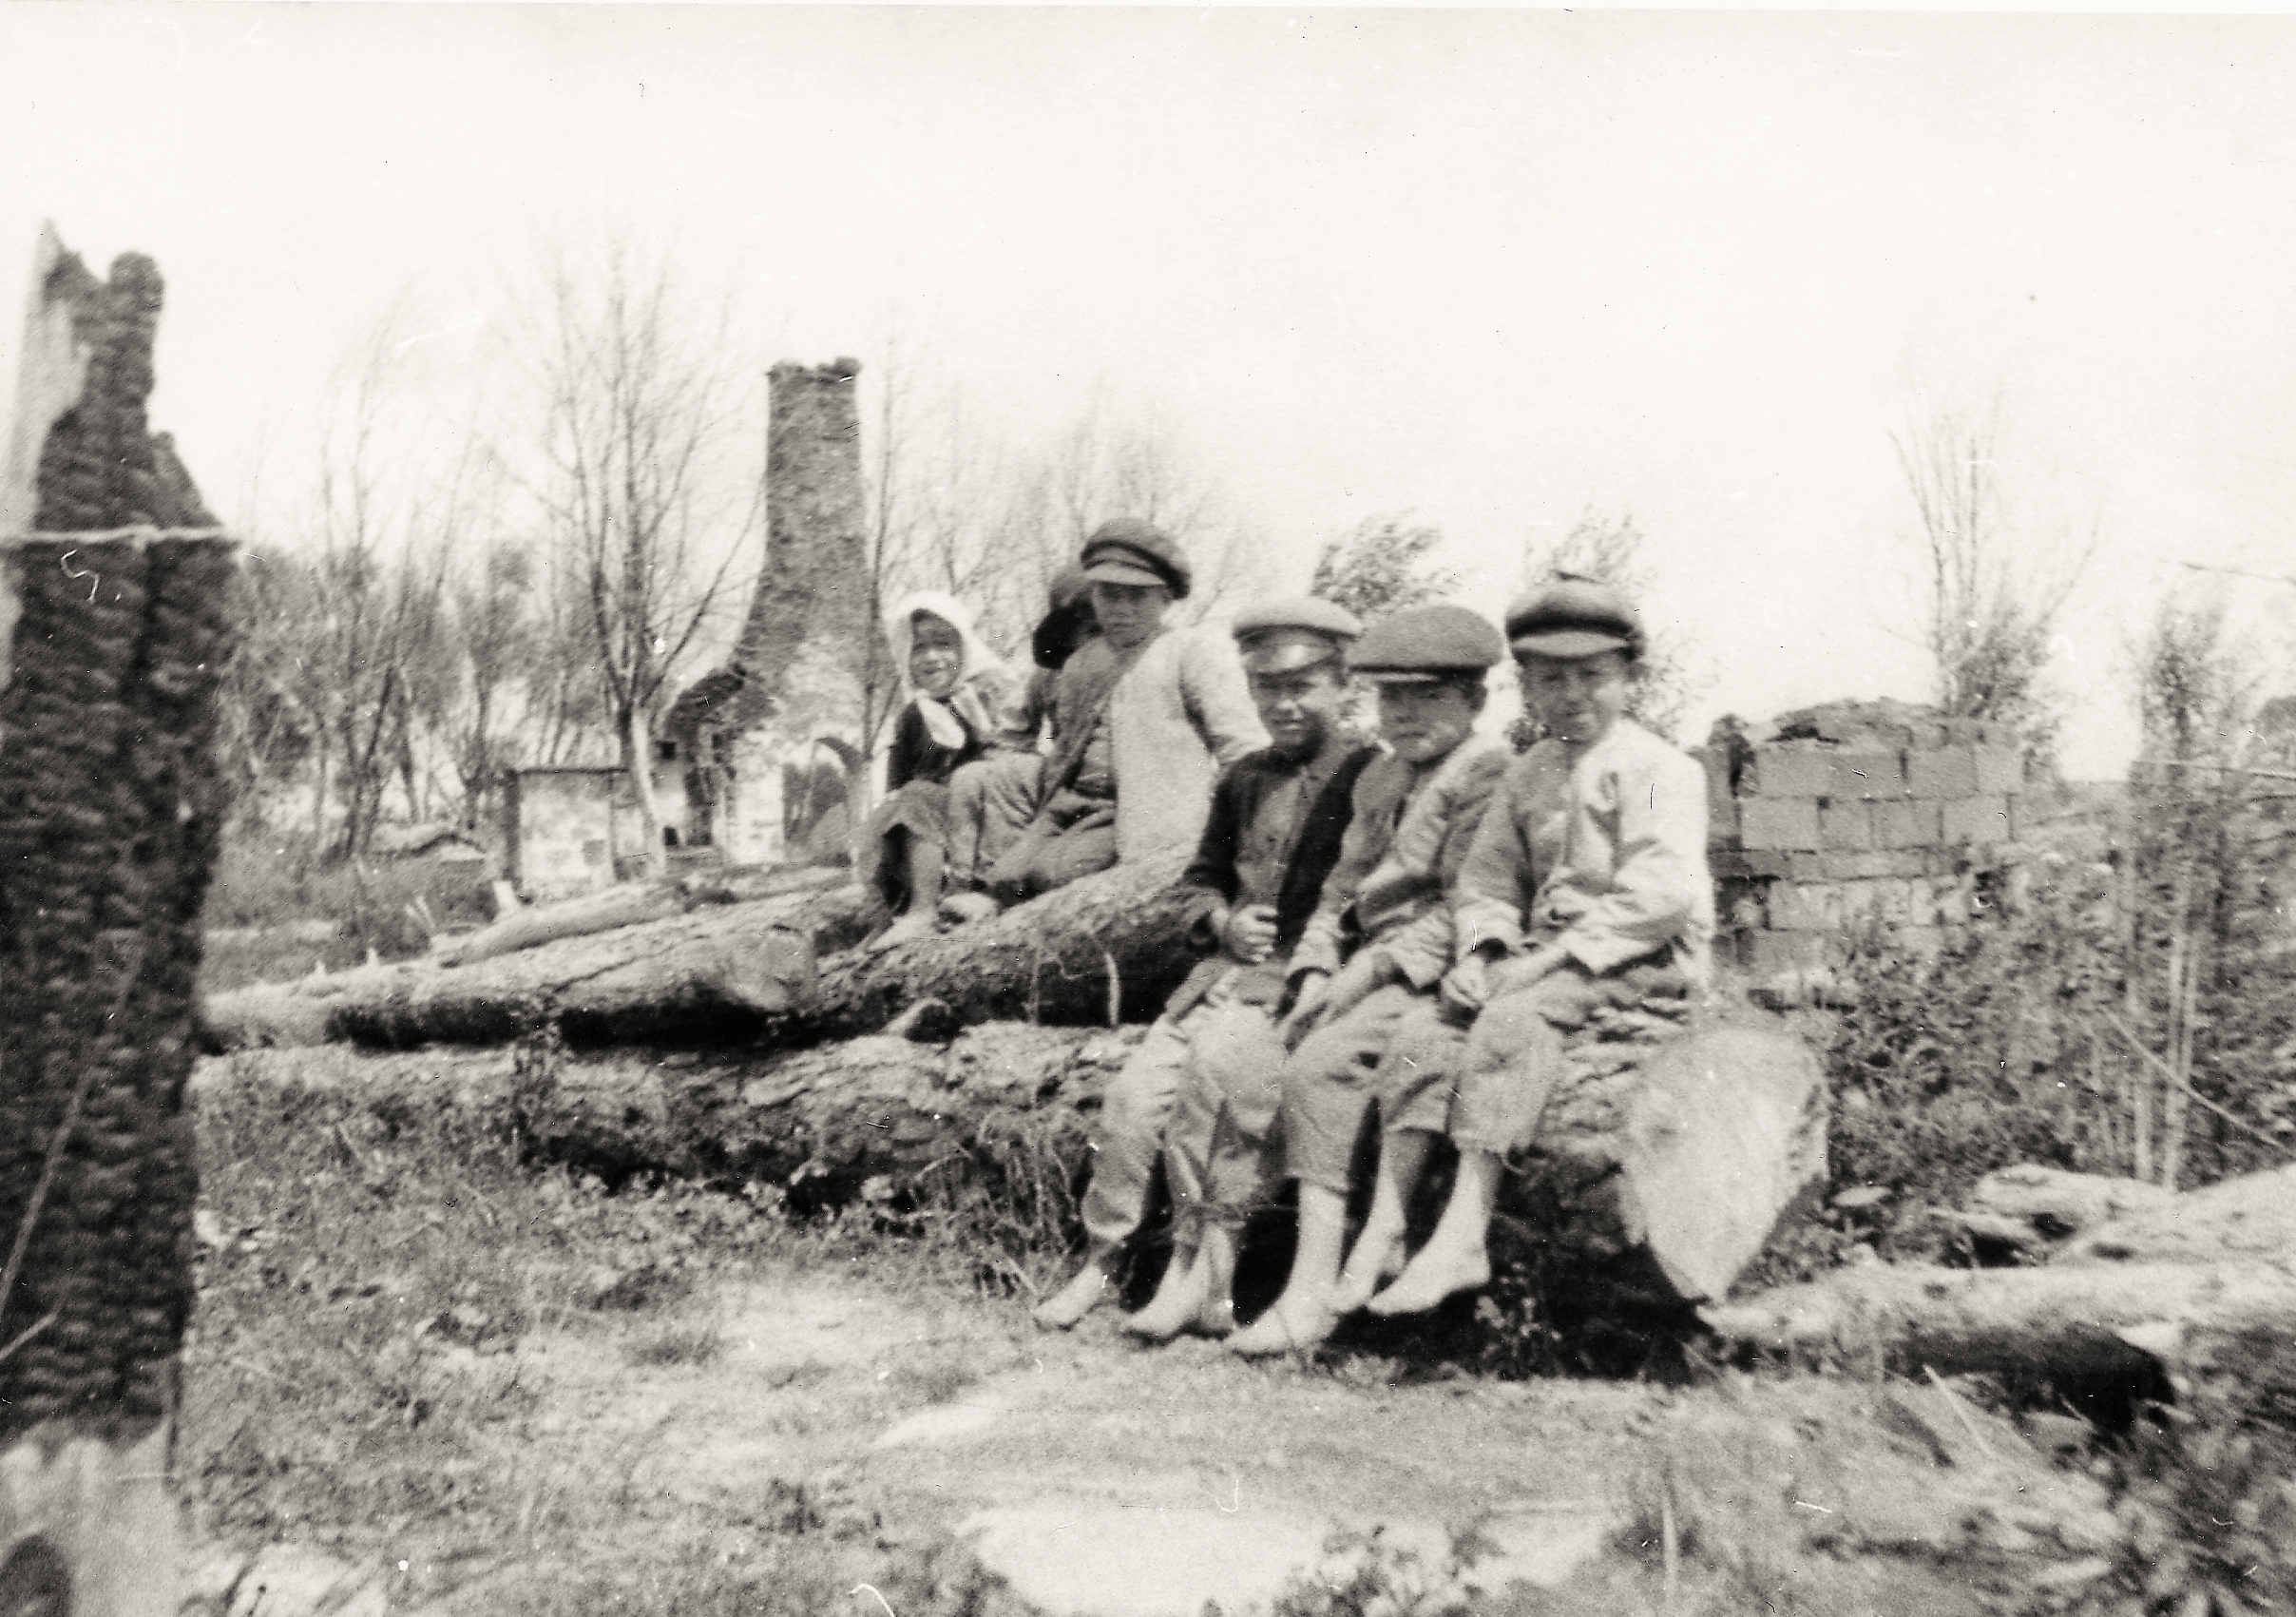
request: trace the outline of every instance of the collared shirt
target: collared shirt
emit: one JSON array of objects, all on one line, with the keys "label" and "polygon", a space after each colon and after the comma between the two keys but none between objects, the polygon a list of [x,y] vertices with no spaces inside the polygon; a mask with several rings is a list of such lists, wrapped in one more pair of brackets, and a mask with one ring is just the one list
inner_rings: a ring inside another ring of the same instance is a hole
[{"label": "collared shirt", "polygon": [[1291,963],[1292,970],[1338,971],[1349,917],[1364,948],[1378,948],[1395,972],[1417,989],[1432,988],[1450,965],[1454,928],[1447,901],[1483,817],[1512,756],[1498,738],[1469,737],[1443,758],[1417,768],[1389,754],[1373,761],[1357,780],[1351,816],[1340,857]]},{"label": "collared shirt", "polygon": [[1488,942],[1518,950],[1528,941],[1558,944],[1593,972],[1603,973],[1662,950],[1671,953],[1694,982],[1707,978],[1714,923],[1712,884],[1706,858],[1706,782],[1698,764],[1630,720],[1620,719],[1596,745],[1579,752],[1556,740],[1538,743],[1510,768],[1466,857],[1455,900],[1456,949],[1463,955]]}]

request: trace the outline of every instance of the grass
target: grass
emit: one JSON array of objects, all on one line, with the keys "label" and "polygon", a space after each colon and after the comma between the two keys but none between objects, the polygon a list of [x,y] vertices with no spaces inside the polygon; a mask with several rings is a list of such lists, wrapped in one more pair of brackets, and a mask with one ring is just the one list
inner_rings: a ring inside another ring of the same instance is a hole
[{"label": "grass", "polygon": [[490,1604],[499,1610],[826,1610],[829,1562],[801,1534],[761,1533],[708,1511],[684,1512],[634,1548],[611,1525],[630,1509],[650,1452],[643,1434],[590,1452],[598,1466],[570,1468],[545,1464],[533,1425],[543,1398],[522,1344],[545,1330],[620,1341],[626,1363],[656,1366],[705,1365],[723,1349],[720,1324],[692,1301],[708,1284],[752,1276],[783,1238],[781,1222],[759,1203],[676,1185],[607,1193],[594,1182],[517,1164],[512,1141],[485,1119],[411,1095],[260,1082],[228,1073],[199,1093],[198,1126],[210,1235],[186,1366],[181,1461],[206,1532],[250,1545],[285,1537],[323,1545],[358,1561],[408,1562],[412,1595],[426,1568],[477,1569],[503,1554],[561,1569],[552,1589],[525,1588]]},{"label": "grass", "polygon": [[491,918],[492,905],[486,863],[379,858],[330,863],[317,857],[306,836],[241,830],[222,848],[203,913],[209,933],[201,984],[209,991],[308,976],[316,966],[334,972],[365,963],[370,954],[389,961],[427,951],[434,931],[481,926]]},{"label": "grass", "polygon": [[[776,1191],[648,1182],[609,1188],[562,1166],[526,1162],[509,1116],[457,1104],[446,1084],[364,1082],[339,1051],[297,1055],[305,1079],[282,1079],[279,1056],[233,1058],[207,1068],[195,1093],[205,1230],[197,1309],[186,1351],[179,1460],[198,1531],[251,1549],[279,1539],[316,1545],[361,1565],[403,1566],[389,1592],[411,1605],[469,1585],[489,1612],[806,1614],[876,1609],[851,1593],[862,1582],[885,1590],[904,1617],[994,1609],[993,1595],[937,1531],[882,1542],[875,1510],[827,1470],[762,1478],[756,1489],[681,1494],[664,1483],[696,1434],[655,1419],[641,1380],[667,1386],[722,1364],[737,1347],[722,1299],[795,1274],[867,1268],[873,1290],[944,1298],[1004,1272],[957,1260],[953,1209],[859,1207],[836,1217],[793,1220]],[[784,1402],[773,1423],[801,1453],[962,1390],[984,1372],[979,1343],[949,1341],[909,1347],[883,1371],[803,1357],[749,1382]],[[608,1405],[567,1403],[559,1367],[570,1342],[598,1364]]]}]

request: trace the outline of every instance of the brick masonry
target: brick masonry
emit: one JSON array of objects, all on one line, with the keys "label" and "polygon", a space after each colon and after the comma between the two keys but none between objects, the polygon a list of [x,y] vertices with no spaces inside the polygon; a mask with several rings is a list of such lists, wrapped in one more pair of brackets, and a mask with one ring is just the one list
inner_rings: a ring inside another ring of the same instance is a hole
[{"label": "brick masonry", "polygon": [[1860,932],[1876,928],[1914,953],[1932,953],[1980,908],[1980,890],[2014,862],[2023,767],[2011,727],[1896,703],[1844,703],[1790,713],[1757,730],[1725,718],[1700,753],[1709,779],[1710,853],[1717,884],[1720,957],[1761,978],[1837,961]]}]

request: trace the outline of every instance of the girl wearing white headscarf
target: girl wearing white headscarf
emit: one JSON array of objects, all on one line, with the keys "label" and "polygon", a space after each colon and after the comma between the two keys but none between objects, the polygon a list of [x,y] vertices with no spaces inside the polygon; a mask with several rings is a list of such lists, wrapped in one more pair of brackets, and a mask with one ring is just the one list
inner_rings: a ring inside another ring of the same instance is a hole
[{"label": "girl wearing white headscarf", "polygon": [[909,698],[896,717],[888,761],[887,799],[874,814],[863,841],[864,878],[897,918],[881,941],[899,941],[928,930],[944,886],[950,836],[947,783],[955,770],[984,755],[995,741],[997,711],[1008,680],[1004,664],[975,634],[971,609],[944,591],[918,591],[900,598],[886,618],[888,639]]}]

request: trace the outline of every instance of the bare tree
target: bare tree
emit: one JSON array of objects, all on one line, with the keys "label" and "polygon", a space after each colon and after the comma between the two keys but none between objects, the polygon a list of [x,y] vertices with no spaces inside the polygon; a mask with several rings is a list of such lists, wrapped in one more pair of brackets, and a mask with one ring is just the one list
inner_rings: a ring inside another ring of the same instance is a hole
[{"label": "bare tree", "polygon": [[[322,419],[317,484],[316,553],[311,561],[297,664],[316,721],[313,840],[335,857],[355,857],[367,852],[393,776],[408,790],[410,814],[420,810],[420,787],[411,760],[418,687],[433,683],[440,650],[444,544],[424,544],[427,494],[450,507],[454,496],[422,489],[423,467],[408,449],[417,431],[409,400],[394,388],[392,325],[384,321],[344,371]],[[336,828],[328,834],[331,802]]]},{"label": "bare tree", "polygon": [[[896,341],[889,352],[867,462],[871,513],[869,543],[872,615],[880,620],[890,602],[912,588],[941,588],[966,602],[986,643],[1018,655],[1043,610],[1051,580],[1076,559],[1084,537],[1111,516],[1134,515],[1155,522],[1180,540],[1196,570],[1196,586],[1175,617],[1194,622],[1262,581],[1259,546],[1215,478],[1190,456],[1173,434],[1144,424],[1112,425],[1098,408],[1086,412],[1040,454],[1018,453],[980,428],[954,386],[936,384],[925,368],[908,361]],[[899,704],[900,678],[874,636],[864,678],[865,737],[872,748]]]},{"label": "bare tree", "polygon": [[728,574],[762,513],[760,478],[733,474],[728,464],[739,420],[735,373],[726,361],[726,320],[690,322],[681,292],[667,268],[648,268],[617,245],[586,275],[561,254],[550,266],[531,356],[542,386],[542,432],[531,486],[541,502],[554,548],[584,610],[585,647],[638,802],[650,871],[667,870],[660,812],[653,788],[653,730],[678,673],[729,604]]},{"label": "bare tree", "polygon": [[1936,665],[1936,701],[1944,712],[2015,724],[2028,763],[2053,773],[2064,702],[2044,679],[2055,625],[2095,543],[2073,565],[2050,574],[2019,565],[2001,469],[2000,404],[1998,398],[1978,414],[1944,408],[1918,414],[1891,438],[1918,518],[1928,586],[1924,641]]},{"label": "bare tree", "polygon": [[1177,622],[1196,623],[1267,584],[1265,536],[1238,510],[1217,477],[1191,453],[1177,433],[1157,422],[1110,423],[1096,406],[1081,417],[1019,486],[1015,527],[1032,536],[1036,553],[1065,566],[1093,529],[1110,517],[1131,514],[1154,523],[1180,540],[1196,571],[1194,588],[1175,612]]}]

